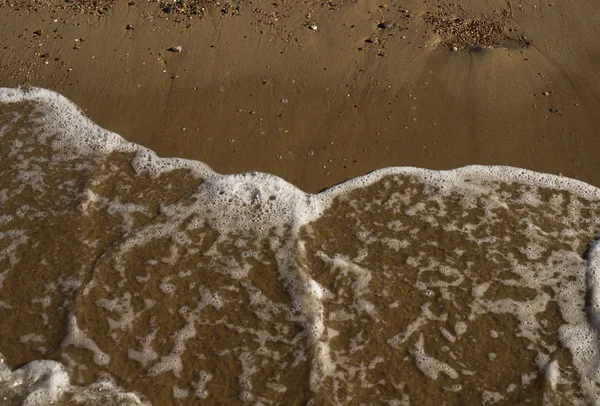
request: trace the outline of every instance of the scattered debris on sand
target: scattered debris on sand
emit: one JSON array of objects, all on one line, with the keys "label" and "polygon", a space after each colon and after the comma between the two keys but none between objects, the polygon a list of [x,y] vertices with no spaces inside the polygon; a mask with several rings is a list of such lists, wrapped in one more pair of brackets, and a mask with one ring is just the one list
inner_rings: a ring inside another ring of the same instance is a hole
[{"label": "scattered debris on sand", "polygon": [[434,12],[427,12],[423,18],[426,23],[433,27],[433,31],[440,37],[441,44],[455,51],[462,50],[480,50],[484,48],[507,48],[511,49],[528,47],[529,43],[525,36],[520,33],[518,29],[511,24],[511,10],[503,9],[497,12],[491,17],[479,17],[473,18],[466,16],[464,10],[459,7],[446,7],[438,6],[438,10]]}]

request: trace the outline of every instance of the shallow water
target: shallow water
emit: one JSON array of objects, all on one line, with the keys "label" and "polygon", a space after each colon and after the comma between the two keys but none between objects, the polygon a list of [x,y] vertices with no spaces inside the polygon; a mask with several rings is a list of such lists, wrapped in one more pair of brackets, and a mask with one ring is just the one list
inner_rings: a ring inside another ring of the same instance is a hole
[{"label": "shallow water", "polygon": [[600,257],[593,242],[600,231],[600,190],[576,180],[507,167],[470,167],[449,171],[430,171],[413,168],[388,168],[347,182],[316,195],[306,194],[277,177],[260,173],[222,176],[200,162],[157,158],[152,152],[92,124],[68,99],[43,89],[0,89],[0,344],[0,399],[6,404],[292,404],[335,405],[368,404],[596,404],[600,398],[597,288]]}]

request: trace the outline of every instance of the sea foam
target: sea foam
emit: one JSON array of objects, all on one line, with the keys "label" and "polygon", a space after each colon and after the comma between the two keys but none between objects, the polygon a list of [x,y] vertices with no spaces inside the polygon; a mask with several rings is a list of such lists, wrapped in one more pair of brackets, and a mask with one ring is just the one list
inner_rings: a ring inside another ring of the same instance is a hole
[{"label": "sea foam", "polygon": [[[392,404],[419,403],[419,393],[436,384],[447,397],[472,389],[483,403],[530,399],[525,389],[540,375],[548,383],[542,397],[584,403],[600,403],[598,334],[600,255],[594,239],[600,230],[600,190],[577,180],[503,166],[471,166],[446,172],[414,168],[385,168],[345,182],[316,195],[306,194],[280,178],[262,173],[219,175],[201,162],[159,156],[93,124],[71,101],[47,89],[0,89],[0,103],[9,109],[0,129],[0,143],[8,147],[6,166],[17,179],[2,178],[0,193],[7,212],[0,213],[0,308],[18,319],[7,284],[27,258],[25,252],[40,246],[39,221],[53,217],[73,222],[77,242],[94,254],[72,274],[45,281],[47,296],[31,297],[31,303],[67,302],[74,310],[61,315],[67,327],[58,351],[60,362],[40,356],[15,371],[0,363],[0,396],[32,406],[61,401],[100,403],[108,399],[135,404],[159,402],[150,388],[129,389],[135,378],[119,371],[129,368],[151,380],[159,376],[170,387],[166,400],[191,403],[217,396],[225,376],[236,376],[232,391],[241,403],[280,403],[295,391],[287,370],[306,378],[304,400],[320,403],[351,404],[375,399]],[[519,362],[498,344],[502,340],[522,343],[531,363],[505,387],[478,386],[472,378],[486,376],[486,370],[503,370],[496,362]],[[48,338],[35,329],[19,336],[39,338],[19,342],[28,351],[41,351]],[[25,129],[14,126],[27,105],[34,109]],[[467,348],[483,348],[496,348],[474,363]],[[56,191],[65,204],[52,208],[43,200]],[[40,253],[39,269],[56,261],[49,250]],[[164,202],[154,184],[175,192]],[[49,156],[36,155],[36,146],[52,148]],[[68,178],[55,187],[50,186],[59,172]],[[187,174],[179,180],[169,181],[171,175],[182,170]],[[563,346],[570,353],[572,366],[560,353]],[[131,173],[113,156],[125,157]],[[95,382],[86,375],[88,370],[97,371]],[[485,332],[490,322],[500,324]]]}]

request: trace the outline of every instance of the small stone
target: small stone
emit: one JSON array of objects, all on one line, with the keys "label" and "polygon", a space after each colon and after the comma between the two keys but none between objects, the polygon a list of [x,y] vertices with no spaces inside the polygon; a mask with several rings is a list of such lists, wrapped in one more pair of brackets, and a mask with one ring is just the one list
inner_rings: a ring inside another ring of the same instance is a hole
[{"label": "small stone", "polygon": [[313,24],[308,26],[309,29],[314,31],[318,30],[318,26]]},{"label": "small stone", "polygon": [[547,91],[544,91],[543,94],[544,96],[548,96],[551,94]]},{"label": "small stone", "polygon": [[42,29],[38,30],[36,30],[34,31],[34,35],[41,36],[46,32]]},{"label": "small stone", "polygon": [[454,51],[458,51],[458,47],[457,46],[453,46],[452,49]]},{"label": "small stone", "polygon": [[134,30],[134,26],[131,24],[127,24],[126,26],[126,30]]},{"label": "small stone", "polygon": [[168,48],[168,51],[176,53],[178,53],[182,51],[182,47],[180,46],[174,46],[176,47],[172,47]]},{"label": "small stone", "polygon": [[393,27],[394,23],[390,21],[383,21],[377,25],[378,28],[383,29],[387,29]]}]

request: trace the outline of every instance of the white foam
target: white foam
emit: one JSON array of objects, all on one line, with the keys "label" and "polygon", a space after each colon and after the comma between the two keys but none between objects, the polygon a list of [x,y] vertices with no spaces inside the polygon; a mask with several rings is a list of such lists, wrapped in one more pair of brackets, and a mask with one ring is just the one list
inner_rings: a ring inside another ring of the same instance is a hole
[{"label": "white foam", "polygon": [[438,360],[426,354],[424,346],[424,338],[423,334],[420,334],[419,338],[412,350],[410,352],[418,368],[429,378],[433,380],[437,379],[440,373],[443,373],[452,379],[457,379],[459,376],[458,372],[448,364]]},{"label": "white foam", "polygon": [[44,139],[51,133],[54,137],[52,144],[54,149],[73,156],[104,155],[113,152],[130,152],[137,153],[131,165],[135,170],[141,172],[147,172],[154,176],[175,169],[188,169],[195,175],[201,177],[215,173],[209,167],[200,162],[175,158],[160,158],[152,151],[139,145],[128,142],[118,135],[103,129],[88,119],[78,107],[63,96],[49,90],[33,87],[26,89],[0,88],[0,103],[12,103],[33,102],[42,114],[36,119],[39,126],[34,136]]},{"label": "white foam", "polygon": [[[34,102],[42,114],[36,119],[39,127],[33,135],[42,141],[50,134],[55,134],[51,146],[62,156],[100,156],[112,152],[131,153],[134,171],[156,176],[174,169],[185,169],[204,181],[183,200],[161,208],[161,215],[169,219],[166,223],[150,223],[125,238],[115,249],[115,269],[126,283],[124,258],[132,249],[156,239],[170,237],[174,243],[168,255],[158,259],[161,264],[175,264],[182,254],[175,246],[195,250],[194,243],[180,228],[184,223],[190,231],[207,225],[217,233],[217,240],[204,256],[221,265],[218,271],[240,281],[253,269],[245,259],[257,257],[250,242],[240,238],[235,243],[244,253],[243,260],[223,257],[216,246],[237,233],[268,239],[276,258],[280,279],[292,297],[293,310],[316,354],[311,375],[311,387],[317,391],[325,378],[343,378],[339,361],[328,343],[338,333],[325,325],[330,321],[342,322],[354,320],[363,313],[375,321],[379,320],[378,308],[366,296],[370,294],[374,271],[365,265],[371,244],[381,242],[394,252],[404,252],[423,230],[398,220],[390,221],[384,226],[398,238],[380,238],[366,224],[356,228],[353,237],[362,242],[355,258],[321,252],[317,255],[336,273],[351,281],[352,306],[325,314],[325,303],[343,292],[330,292],[313,279],[301,260],[307,256],[304,246],[286,236],[296,236],[299,229],[319,217],[336,198],[348,196],[352,191],[372,185],[387,177],[408,177],[430,192],[438,208],[433,210],[424,202],[408,205],[412,191],[394,194],[385,203],[393,212],[421,218],[432,227],[439,227],[440,220],[449,211],[441,197],[455,194],[461,197],[460,205],[466,210],[478,207],[478,196],[488,195],[489,185],[507,181],[527,188],[515,201],[535,208],[543,201],[537,189],[545,188],[568,192],[574,197],[568,204],[568,216],[580,216],[584,206],[575,197],[600,202],[600,190],[575,180],[508,167],[471,166],[450,171],[433,171],[415,168],[386,168],[351,180],[316,195],[306,194],[278,177],[262,173],[221,176],[202,163],[178,159],[163,159],[144,147],[127,142],[117,135],[102,129],[87,119],[79,109],[65,98],[48,90],[34,88],[30,90],[0,89],[0,103]],[[600,330],[600,255],[595,244],[589,251],[587,267],[583,266],[575,253],[552,252],[548,262],[570,268],[578,277],[576,281],[566,281],[555,299],[566,322],[559,330],[560,339],[573,355],[573,363],[581,377],[581,385],[589,399],[600,401],[600,383],[598,337]],[[519,336],[538,343],[541,326],[535,315],[544,311],[550,296],[543,291],[526,303],[508,299],[487,301],[486,294],[493,282],[485,281],[470,288],[473,300],[469,317],[438,329],[450,344],[464,339],[468,322],[488,312],[513,314],[519,319]],[[153,333],[139,340],[142,350],[128,349],[130,358],[150,367],[151,376],[170,371],[176,376],[182,375],[182,357],[186,342],[198,334],[195,325],[201,308],[208,306],[220,310],[224,303],[218,294],[200,286],[197,310],[184,311],[187,324],[174,335],[172,353],[160,357],[152,347]],[[421,328],[432,322],[447,322],[448,314],[435,315],[426,303],[421,309],[421,314],[387,341],[396,350],[418,332],[419,339],[410,351],[416,365],[429,379],[437,379],[441,372],[456,380],[460,374],[448,364],[426,354]],[[431,260],[422,252],[406,259],[406,265],[417,268],[419,277],[425,272],[438,272],[444,279],[425,282],[418,280],[415,285],[418,294],[432,301],[450,298],[448,287],[461,285],[466,278],[463,271]],[[64,388],[69,388],[64,366],[40,363],[14,376],[25,376],[32,382],[49,382],[29,394],[34,398],[59,399]],[[444,230],[462,232],[481,247],[496,244],[497,236],[476,237],[477,228],[497,223],[496,210],[508,209],[502,194],[487,196],[479,224],[449,224]],[[80,207],[84,214],[103,204],[110,214],[122,214],[125,232],[133,227],[132,213],[144,212],[145,207],[120,201],[118,196],[109,201],[88,188]],[[520,282],[502,281],[505,286],[537,289],[539,280],[552,280],[556,267],[523,268],[515,257],[507,257],[511,270],[523,278]],[[69,318],[68,334],[63,343],[92,351],[97,364],[108,367],[111,359],[78,325],[73,313]],[[139,314],[134,312],[129,297],[98,301],[99,306],[118,316],[109,318],[110,329],[127,330]],[[532,224],[527,230],[522,252],[528,260],[538,260],[546,254],[545,242],[551,238]],[[259,369],[250,353],[243,353],[239,358],[244,370],[239,378],[242,401],[259,401],[250,382]],[[13,265],[19,261],[17,246],[27,243],[27,236],[15,230],[0,233],[0,238],[11,242],[0,254]],[[41,190],[43,182],[39,172],[27,169],[31,163],[23,161],[19,180],[33,190]],[[551,387],[555,388],[561,377],[558,362],[551,362],[544,370]],[[209,395],[205,385],[213,376],[207,372],[202,372],[193,395],[202,400]],[[171,279],[164,279],[158,287],[167,295],[174,298],[180,293]],[[588,312],[590,323],[581,316],[582,287],[590,293]],[[259,290],[249,291],[251,305],[268,303]],[[565,202],[561,194],[551,198],[550,207],[559,214]],[[484,391],[482,403],[502,401],[502,394]],[[187,389],[173,387],[173,397],[181,399],[193,396]],[[14,215],[24,218],[31,216],[31,207],[21,206]],[[20,337],[23,343],[42,340],[41,336],[31,334]],[[361,351],[367,341],[355,339],[351,351]],[[79,288],[78,281],[63,281],[68,289]],[[388,303],[387,308],[400,307],[403,299]],[[2,216],[0,224],[10,224],[12,217]],[[19,142],[11,146],[11,154],[18,154]],[[54,380],[40,380],[45,370]],[[146,283],[149,277],[136,276],[139,283]],[[93,281],[85,287],[84,295],[95,285]],[[273,384],[273,390],[282,392],[286,389]],[[266,337],[264,332],[251,332],[258,337]],[[463,257],[466,252],[456,249],[454,253]],[[562,237],[568,237],[572,231],[566,229]],[[0,199],[6,200],[8,195],[2,191]],[[0,374],[14,374],[5,368]],[[379,203],[369,202],[369,210]],[[267,320],[266,312],[258,315]],[[455,391],[458,384],[447,389]],[[435,240],[429,246],[439,246]]]},{"label": "white foam", "polygon": [[213,375],[203,370],[199,372],[199,378],[198,382],[193,382],[192,384],[195,388],[195,394],[196,398],[200,399],[204,399],[208,397],[208,392],[206,388],[207,383],[213,379]]},{"label": "white foam", "polygon": [[[593,399],[594,404],[600,404],[600,355],[599,340],[600,326],[599,322],[600,308],[600,245],[595,241],[588,250],[587,279],[588,290],[590,298],[587,313],[590,320],[589,324],[583,320],[560,326],[559,331],[559,336],[563,344],[571,352],[574,366],[580,374],[580,386],[586,394],[588,399]],[[551,369],[546,375],[552,384],[552,377],[557,376]]]},{"label": "white foam", "polygon": [[0,88],[0,102],[7,103],[34,102],[36,106],[43,114],[37,119],[39,124],[43,125],[45,131],[37,131],[36,137],[46,137],[50,134],[55,135],[53,142],[53,147],[58,150],[67,150],[73,153],[84,155],[103,153],[109,153],[113,151],[133,152],[135,149],[134,145],[126,142],[118,135],[102,129],[86,118],[81,110],[74,104],[60,94],[44,89],[32,87],[26,90],[18,89]]},{"label": "white foam", "polygon": [[50,361],[34,361],[12,372],[0,360],[0,398],[5,390],[3,387],[11,388],[13,392],[18,392],[23,400],[23,405],[34,406],[51,404],[58,401],[69,387],[69,377],[66,371],[62,365],[56,362]]},{"label": "white foam", "polygon": [[457,336],[458,335],[459,336],[465,333],[467,329],[467,325],[465,322],[459,321],[455,323],[454,330]]},{"label": "white foam", "polygon": [[483,405],[494,404],[499,402],[504,399],[503,395],[497,392],[495,392],[484,390],[483,392],[482,399],[482,403]]},{"label": "white foam", "polygon": [[546,378],[552,390],[556,390],[556,386],[560,379],[560,368],[557,361],[553,361],[546,365],[544,369]]},{"label": "white foam", "polygon": [[138,362],[145,366],[151,362],[156,360],[159,356],[158,354],[151,345],[155,339],[156,335],[158,329],[156,329],[146,336],[142,337],[138,337],[138,342],[142,345],[142,350],[140,351],[130,348],[128,350],[128,356],[129,358]]},{"label": "white foam", "polygon": [[83,404],[92,405],[102,405],[108,400],[117,401],[119,405],[128,406],[136,406],[148,405],[135,394],[126,392],[110,381],[101,381],[86,387],[79,387],[70,384],[70,379],[66,369],[61,363],[47,360],[39,361],[33,361],[12,372],[4,362],[4,357],[0,353],[0,399],[6,400],[11,399],[11,404],[19,404],[23,406],[47,406],[62,401],[66,396]]},{"label": "white foam", "polygon": [[106,366],[110,363],[111,357],[100,349],[96,343],[92,339],[88,337],[86,333],[79,328],[76,317],[72,312],[69,316],[69,320],[67,334],[63,340],[61,346],[67,346],[71,345],[79,348],[83,348],[93,352],[93,359],[95,363],[102,366]]}]

